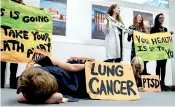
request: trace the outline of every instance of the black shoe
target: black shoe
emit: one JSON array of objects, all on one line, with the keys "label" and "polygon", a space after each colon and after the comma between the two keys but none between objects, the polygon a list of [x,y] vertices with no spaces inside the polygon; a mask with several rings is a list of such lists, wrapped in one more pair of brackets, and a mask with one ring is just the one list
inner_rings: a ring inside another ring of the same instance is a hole
[{"label": "black shoe", "polygon": [[175,86],[170,86],[169,89],[170,87],[170,91],[175,91]]},{"label": "black shoe", "polygon": [[4,88],[4,82],[3,84],[1,80],[1,88]]},{"label": "black shoe", "polygon": [[170,87],[165,85],[165,82],[164,84],[161,80],[160,83],[162,92],[163,91],[171,91]]},{"label": "black shoe", "polygon": [[1,85],[1,88],[3,88],[5,87]]}]

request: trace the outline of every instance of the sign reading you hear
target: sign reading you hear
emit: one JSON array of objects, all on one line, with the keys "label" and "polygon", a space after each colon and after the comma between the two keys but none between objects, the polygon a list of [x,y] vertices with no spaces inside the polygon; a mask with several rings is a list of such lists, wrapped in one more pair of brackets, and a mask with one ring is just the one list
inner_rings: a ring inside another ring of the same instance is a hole
[{"label": "sign reading you hear", "polygon": [[86,62],[85,66],[86,82],[87,93],[89,94],[92,99],[97,99],[116,100],[136,100],[140,99],[140,95],[138,91],[133,73],[132,69],[130,64],[113,63],[97,62]]},{"label": "sign reading you hear", "polygon": [[173,53],[174,55],[173,48],[173,38],[171,34],[169,33],[171,32],[156,33],[152,34],[148,34],[135,31],[134,32],[134,44],[135,48],[136,56],[138,56],[142,58],[142,60],[146,61],[159,60],[168,59],[173,58]]},{"label": "sign reading you hear", "polygon": [[160,80],[158,75],[143,75],[141,76],[142,80],[142,83],[143,87],[146,92],[160,92],[161,91],[160,84]]}]

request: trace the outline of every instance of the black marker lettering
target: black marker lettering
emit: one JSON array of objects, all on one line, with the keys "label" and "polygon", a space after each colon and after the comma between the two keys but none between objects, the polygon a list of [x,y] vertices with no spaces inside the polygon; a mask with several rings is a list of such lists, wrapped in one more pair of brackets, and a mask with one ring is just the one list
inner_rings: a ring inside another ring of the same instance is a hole
[{"label": "black marker lettering", "polygon": [[93,94],[99,94],[99,88],[97,88],[96,92],[93,88],[93,83],[95,80],[98,84],[99,80],[95,77],[94,77],[92,78],[91,78],[88,85],[90,90]]},{"label": "black marker lettering", "polygon": [[19,18],[19,14],[21,14],[17,11],[10,11],[10,18],[12,18],[16,20]]},{"label": "black marker lettering", "polygon": [[101,80],[100,91],[101,92],[98,94],[102,95],[103,91],[106,96],[107,94],[107,93],[104,82],[105,81]]},{"label": "black marker lettering", "polygon": [[4,8],[0,8],[1,16],[4,16],[5,9]]},{"label": "black marker lettering", "polygon": [[[126,84],[126,81],[121,81],[121,85],[120,90],[121,90],[121,94],[126,95],[128,94],[125,92],[124,92],[126,89],[127,88],[123,85]],[[130,88],[130,87],[129,86],[129,88]]]},{"label": "black marker lettering", "polygon": [[91,72],[92,75],[97,75],[99,74],[95,72],[95,63],[92,63]]},{"label": "black marker lettering", "polygon": [[106,80],[107,88],[108,96],[110,94],[114,95],[114,88],[112,87],[115,87],[112,80],[110,80],[110,84],[108,80]]},{"label": "black marker lettering", "polygon": [[140,38],[141,37],[136,35],[136,38],[140,44],[141,41]]},{"label": "black marker lettering", "polygon": [[129,97],[130,96],[132,92],[134,96],[135,94],[136,96],[136,93],[132,88],[134,84],[132,81],[128,80],[127,83],[127,89]]},{"label": "black marker lettering", "polygon": [[120,94],[120,93],[119,89],[117,92],[117,84],[116,86],[117,82],[120,84],[120,81],[119,80],[115,80],[114,83],[114,93],[116,94]]},{"label": "black marker lettering", "polygon": [[35,22],[49,22],[49,18],[46,16],[24,16],[22,20],[23,20],[24,23]]},{"label": "black marker lettering", "polygon": [[123,66],[119,65],[117,67],[116,65],[115,71],[117,76],[121,77],[121,75],[122,77],[124,73],[123,70]]}]

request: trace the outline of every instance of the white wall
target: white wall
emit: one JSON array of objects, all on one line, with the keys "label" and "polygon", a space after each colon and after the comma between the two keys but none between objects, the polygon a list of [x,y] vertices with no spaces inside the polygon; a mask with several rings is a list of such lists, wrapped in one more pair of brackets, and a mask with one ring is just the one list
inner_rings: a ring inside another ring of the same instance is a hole
[{"label": "white wall", "polygon": [[[175,11],[174,13],[175,7],[175,0],[169,0],[170,4],[169,6],[170,8],[170,30],[175,32],[175,19],[174,21],[175,17]],[[173,68],[172,66],[173,70],[172,74],[173,73],[172,77],[173,75],[173,85],[175,85],[175,66],[174,68],[175,62],[175,56],[172,60],[172,64]],[[174,57],[175,55],[175,33],[173,37],[174,47]]]},{"label": "white wall", "polygon": [[[104,41],[100,40],[92,40],[91,37],[91,12],[92,4],[102,5],[106,6],[110,6],[112,4],[116,4],[116,1],[121,7],[121,15],[125,24],[127,27],[132,24],[133,16],[133,10],[146,12],[153,13],[153,18],[157,14],[161,12],[164,12],[166,18],[165,21],[165,26],[169,28],[169,12],[166,10],[158,9],[154,7],[149,7],[149,8],[143,5],[138,5],[138,4],[122,2],[118,0],[72,0],[67,0],[67,18],[66,35],[65,37],[61,36],[53,36],[53,56],[58,58],[64,61],[66,61],[69,57],[74,56],[90,57],[94,58],[99,61],[103,61],[105,58],[105,49],[103,45]],[[130,59],[130,55],[131,43],[127,42],[126,38],[125,37],[124,48],[124,61],[129,63]],[[170,85],[172,84],[172,80],[171,63],[172,62],[168,61],[167,66],[167,68],[166,83]],[[40,5],[40,0],[24,0],[25,5],[31,5],[37,7],[41,6]],[[148,72],[152,74],[155,74],[155,70],[156,64],[154,60],[153,62],[149,62],[147,66]],[[18,68],[18,74],[19,76],[25,67],[25,64],[20,64]],[[8,70],[7,75],[8,75],[6,83],[9,83],[9,69],[6,70]]]}]

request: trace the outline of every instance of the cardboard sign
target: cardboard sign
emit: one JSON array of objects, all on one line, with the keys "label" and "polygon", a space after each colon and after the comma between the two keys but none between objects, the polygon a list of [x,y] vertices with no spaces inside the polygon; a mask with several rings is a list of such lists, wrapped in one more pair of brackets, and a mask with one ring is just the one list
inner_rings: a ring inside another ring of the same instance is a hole
[{"label": "cardboard sign", "polygon": [[130,64],[111,63],[99,62],[86,62],[85,66],[86,82],[87,93],[89,94],[92,99],[97,99],[116,100],[136,100],[140,99],[140,95],[138,91],[133,73],[132,69]]},{"label": "cardboard sign", "polygon": [[92,58],[88,58],[78,57],[71,57],[69,61],[76,60],[74,61],[79,61],[84,63],[87,62],[94,62],[96,60]]},{"label": "cardboard sign", "polygon": [[52,22],[52,18],[50,13],[46,11],[38,9],[38,8],[20,4],[18,4],[14,2],[9,2],[9,0],[2,0],[1,3],[1,27],[0,31],[1,39],[0,45],[1,55],[2,56],[0,59],[1,61],[10,62],[21,63],[25,63],[31,61],[32,58],[35,53],[34,49],[38,49],[43,51],[47,51],[51,56],[52,48],[52,28],[53,30]]},{"label": "cardboard sign", "polygon": [[161,90],[160,85],[160,81],[159,76],[155,75],[143,75],[141,76],[142,80],[142,85],[145,91],[148,92],[160,92]]},{"label": "cardboard sign", "polygon": [[134,40],[136,55],[137,56],[141,57],[144,61],[160,60],[173,58],[173,41],[172,36],[169,32],[161,33],[147,34],[139,32],[134,31]]}]

